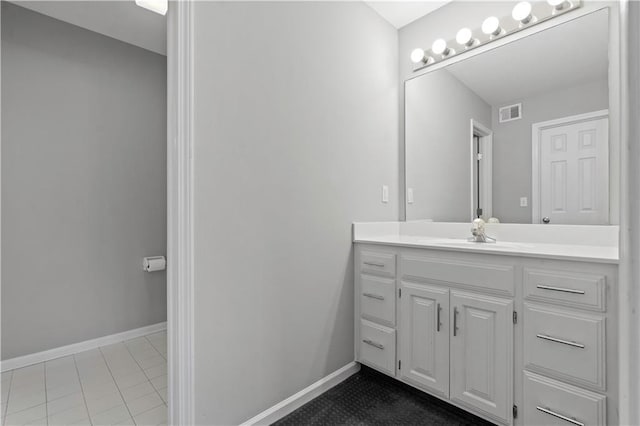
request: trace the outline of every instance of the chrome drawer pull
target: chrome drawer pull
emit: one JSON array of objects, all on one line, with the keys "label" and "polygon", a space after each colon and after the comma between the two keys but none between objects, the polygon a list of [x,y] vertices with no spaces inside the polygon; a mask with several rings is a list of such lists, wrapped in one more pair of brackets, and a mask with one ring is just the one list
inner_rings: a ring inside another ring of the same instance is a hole
[{"label": "chrome drawer pull", "polygon": [[363,339],[363,342],[367,344],[382,350],[384,349],[384,345],[381,344],[368,339]]},{"label": "chrome drawer pull", "polygon": [[584,295],[586,291],[580,290],[570,289],[558,287],[551,286],[539,284],[538,283],[537,288],[547,290],[562,292],[575,294],[579,294]]},{"label": "chrome drawer pull", "polygon": [[372,298],[374,299],[381,300],[381,301],[385,299],[383,296],[370,293],[363,293],[362,295],[366,297]]},{"label": "chrome drawer pull", "polygon": [[555,417],[561,419],[578,426],[585,426],[585,424],[576,420],[550,410],[543,407],[537,406],[537,410]]},{"label": "chrome drawer pull", "polygon": [[370,266],[379,267],[384,267],[385,265],[384,263],[376,262],[370,262],[364,261],[363,263],[366,265]]},{"label": "chrome drawer pull", "polygon": [[437,324],[436,331],[439,332],[440,332],[441,325],[441,314],[442,308],[439,302],[437,305]]},{"label": "chrome drawer pull", "polygon": [[547,335],[539,334],[538,333],[536,337],[542,339],[575,347],[583,349],[585,348],[585,345],[574,342],[561,339],[552,337]]}]

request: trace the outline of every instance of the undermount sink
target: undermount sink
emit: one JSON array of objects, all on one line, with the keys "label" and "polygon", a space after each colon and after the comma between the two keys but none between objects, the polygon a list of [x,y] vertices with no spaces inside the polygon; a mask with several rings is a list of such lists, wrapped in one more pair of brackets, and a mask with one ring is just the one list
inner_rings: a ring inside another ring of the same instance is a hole
[{"label": "undermount sink", "polygon": [[466,248],[471,247],[483,249],[494,249],[498,248],[513,249],[520,249],[533,248],[534,246],[530,244],[514,242],[504,242],[499,241],[495,242],[477,242],[464,239],[446,238],[431,238],[427,239],[422,239],[417,242],[424,244],[440,245],[445,246],[462,247]]}]

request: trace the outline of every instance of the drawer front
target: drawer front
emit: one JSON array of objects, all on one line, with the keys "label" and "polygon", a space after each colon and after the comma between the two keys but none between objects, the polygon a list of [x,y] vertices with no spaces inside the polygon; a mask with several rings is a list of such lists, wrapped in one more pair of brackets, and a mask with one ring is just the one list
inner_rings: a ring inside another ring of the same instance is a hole
[{"label": "drawer front", "polygon": [[596,314],[577,313],[564,311],[560,308],[553,308],[525,303],[524,324],[524,349],[525,367],[541,371],[565,380],[572,381],[579,385],[589,386],[601,390],[605,390],[606,384],[605,371],[605,318]]},{"label": "drawer front", "polygon": [[366,250],[362,250],[360,254],[360,271],[363,273],[372,274],[390,277],[395,277],[396,273],[396,256],[394,253],[382,252]]},{"label": "drawer front", "polygon": [[361,316],[366,319],[380,323],[391,327],[395,327],[396,318],[395,280],[375,277],[371,276],[361,275],[360,284],[361,282],[360,306]]},{"label": "drawer front", "polygon": [[476,287],[483,290],[491,290],[508,295],[514,295],[515,271],[514,266],[483,263],[475,263],[450,259],[441,259],[422,257],[414,255],[402,255],[400,260],[403,279],[416,280],[437,281],[460,284],[466,287]]},{"label": "drawer front", "polygon": [[391,375],[395,376],[396,348],[396,334],[395,330],[370,322],[366,320],[361,320],[360,335],[360,361],[365,364]]},{"label": "drawer front", "polygon": [[552,271],[524,268],[524,287],[525,297],[530,300],[557,304],[571,307],[601,311],[605,311],[605,301],[606,279],[604,275],[589,274],[574,272]]},{"label": "drawer front", "polygon": [[595,393],[529,372],[524,372],[524,425],[559,425],[563,426],[572,425],[580,426],[606,425],[606,397]]}]

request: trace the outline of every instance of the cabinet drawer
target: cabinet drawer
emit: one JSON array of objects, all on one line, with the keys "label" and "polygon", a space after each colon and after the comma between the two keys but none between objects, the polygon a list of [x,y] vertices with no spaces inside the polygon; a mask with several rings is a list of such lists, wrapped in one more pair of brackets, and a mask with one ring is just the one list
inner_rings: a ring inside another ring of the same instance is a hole
[{"label": "cabinet drawer", "polygon": [[571,307],[601,311],[605,311],[605,301],[606,279],[604,275],[588,274],[575,272],[553,271],[524,268],[524,283],[525,297],[530,300],[553,303]]},{"label": "cabinet drawer", "polygon": [[559,308],[548,308],[543,306],[526,303],[524,317],[524,349],[525,367],[533,369],[537,369],[554,376],[604,391],[606,385],[605,374],[605,318],[596,314],[577,313],[564,311]]},{"label": "cabinet drawer", "polygon": [[395,376],[396,334],[395,330],[370,322],[366,320],[361,320],[360,335],[360,361],[370,366]]},{"label": "cabinet drawer", "polygon": [[606,425],[606,397],[601,395],[529,372],[524,372],[524,425],[559,425],[566,426],[572,424],[578,426]]},{"label": "cabinet drawer", "polygon": [[395,326],[396,314],[395,280],[370,276],[361,275],[361,280],[360,309],[362,317],[391,327]]},{"label": "cabinet drawer", "polygon": [[423,257],[414,255],[402,255],[400,260],[403,279],[431,281],[436,281],[459,284],[465,287],[476,287],[483,290],[490,290],[508,295],[514,295],[515,271],[514,266],[506,265],[472,262],[450,259],[443,259]]},{"label": "cabinet drawer", "polygon": [[373,274],[390,277],[395,277],[396,271],[396,255],[393,253],[364,250],[360,254],[360,271],[363,273]]}]

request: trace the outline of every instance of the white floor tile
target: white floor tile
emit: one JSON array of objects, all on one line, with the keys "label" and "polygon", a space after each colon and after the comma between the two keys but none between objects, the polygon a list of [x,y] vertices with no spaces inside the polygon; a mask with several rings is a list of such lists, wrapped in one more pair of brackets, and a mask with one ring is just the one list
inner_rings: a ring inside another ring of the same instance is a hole
[{"label": "white floor tile", "polygon": [[131,414],[127,408],[124,404],[118,406],[93,416],[91,416],[91,421],[94,426],[103,425],[114,425],[127,420],[131,418]]},{"label": "white floor tile", "polygon": [[88,413],[86,407],[82,405],[48,416],[48,423],[50,426],[55,425],[66,425],[76,423],[84,419],[88,418]]},{"label": "white floor tile", "polygon": [[124,402],[119,392],[115,392],[96,399],[87,399],[86,401],[89,412],[91,416],[95,415],[124,404]]},{"label": "white floor tile", "polygon": [[151,384],[151,383],[147,381],[129,388],[121,389],[122,395],[126,403],[128,403],[133,400],[152,393],[156,392],[155,388]]},{"label": "white floor tile", "polygon": [[78,392],[79,393],[74,393],[58,399],[52,400],[47,401],[47,411],[49,416],[81,405],[85,405],[84,397],[82,393]]},{"label": "white floor tile", "polygon": [[164,362],[160,364],[150,368],[144,370],[145,375],[150,379],[152,379],[163,375],[167,375],[167,364],[165,360]]},{"label": "white floor tile", "polygon": [[165,403],[168,403],[168,388],[164,388],[157,391]]},{"label": "white floor tile", "polygon": [[116,382],[119,388],[123,389],[137,385],[144,382],[148,381],[148,379],[142,370],[138,372],[127,376],[116,377]]},{"label": "white floor tile", "polygon": [[46,418],[46,408],[45,404],[43,404],[21,411],[7,415],[4,424],[8,426],[23,425],[35,421]]},{"label": "white floor tile", "polygon": [[55,400],[65,396],[70,395],[74,393],[82,392],[82,389],[80,385],[79,380],[78,382],[51,388],[47,387],[46,396],[49,401]]},{"label": "white floor tile", "polygon": [[161,389],[167,387],[167,376],[163,375],[150,380],[152,384],[156,390]]},{"label": "white floor tile", "polygon": [[132,415],[134,416],[138,415],[158,406],[163,405],[164,407],[164,401],[160,397],[157,392],[155,392],[127,402],[127,405]]},{"label": "white floor tile", "polygon": [[152,409],[137,416],[134,416],[135,423],[139,426],[153,426],[166,423],[167,421],[167,406],[163,405]]},{"label": "white floor tile", "polygon": [[11,390],[9,397],[9,400],[7,406],[7,413],[10,414],[14,413],[46,403],[46,398],[44,389],[41,391],[35,391],[32,393],[18,393],[14,394]]}]

